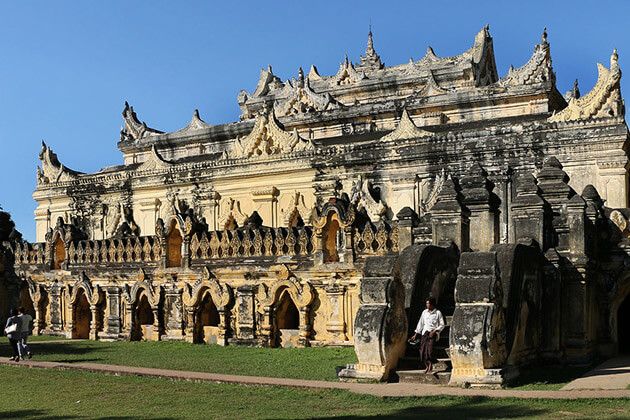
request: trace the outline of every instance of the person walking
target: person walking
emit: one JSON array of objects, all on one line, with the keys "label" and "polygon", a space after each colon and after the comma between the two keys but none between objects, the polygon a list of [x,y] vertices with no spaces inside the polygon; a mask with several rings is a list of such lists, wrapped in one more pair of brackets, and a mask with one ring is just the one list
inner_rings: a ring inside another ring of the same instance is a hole
[{"label": "person walking", "polygon": [[22,320],[18,316],[18,311],[15,309],[11,309],[10,313],[10,317],[7,321],[4,331],[8,338],[12,349],[13,355],[9,360],[18,362],[19,360],[18,342],[21,336]]},{"label": "person walking", "polygon": [[426,300],[426,308],[421,315],[413,336],[410,340],[416,340],[420,334],[420,355],[421,361],[425,363],[426,368],[425,373],[431,373],[433,368],[433,363],[437,362],[434,356],[434,345],[439,337],[439,333],[444,329],[445,325],[443,315],[435,306],[435,298],[430,298]]},{"label": "person walking", "polygon": [[24,360],[25,353],[30,360],[32,358],[32,354],[28,345],[27,340],[31,330],[31,323],[33,319],[32,316],[25,312],[25,308],[21,306],[18,310],[18,317],[22,320],[21,335],[18,345],[18,349],[19,355],[21,360]]}]

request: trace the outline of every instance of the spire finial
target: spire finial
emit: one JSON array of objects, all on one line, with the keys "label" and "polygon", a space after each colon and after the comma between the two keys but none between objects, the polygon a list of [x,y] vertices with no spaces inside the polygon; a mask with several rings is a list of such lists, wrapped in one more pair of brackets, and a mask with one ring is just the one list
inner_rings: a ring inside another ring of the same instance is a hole
[{"label": "spire finial", "polygon": [[547,44],[547,30],[545,26],[543,32],[543,33],[541,37],[541,44]]},{"label": "spire finial", "polygon": [[618,66],[618,57],[617,48],[615,47],[611,56],[611,69],[614,67]]}]

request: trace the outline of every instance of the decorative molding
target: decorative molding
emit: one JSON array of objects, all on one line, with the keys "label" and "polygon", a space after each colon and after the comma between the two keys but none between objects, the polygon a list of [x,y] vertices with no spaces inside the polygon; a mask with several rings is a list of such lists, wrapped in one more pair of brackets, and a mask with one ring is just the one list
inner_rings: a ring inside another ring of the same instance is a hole
[{"label": "decorative molding", "polygon": [[302,139],[298,134],[296,129],[290,133],[282,129],[276,119],[274,112],[265,112],[257,117],[253,128],[249,135],[241,139],[237,138],[227,154],[228,158],[262,158],[274,155],[314,149],[314,143],[310,141]]},{"label": "decorative molding", "polygon": [[548,81],[555,83],[556,77],[553,71],[549,45],[547,41],[546,27],[541,38],[541,43],[535,46],[533,54],[525,64],[517,69],[511,66],[506,77],[501,79],[497,83],[498,86],[505,87],[515,85],[523,85]]},{"label": "decorative molding", "polygon": [[207,123],[200,118],[199,112],[196,108],[193,113],[193,116],[189,124],[174,133],[185,133],[191,131],[199,130],[207,128],[212,127],[212,125]]},{"label": "decorative molding", "polygon": [[434,134],[430,132],[417,127],[411,119],[406,109],[404,109],[401,117],[396,129],[381,138],[381,141],[395,141],[405,139],[409,139],[430,136]]},{"label": "decorative molding", "polygon": [[121,141],[136,140],[143,139],[141,138],[162,134],[164,132],[148,127],[145,122],[140,122],[133,108],[129,106],[128,102],[125,100],[125,107],[122,113],[125,124],[120,133]]},{"label": "decorative molding", "polygon": [[56,154],[47,146],[42,139],[42,147],[40,151],[39,156],[42,166],[37,168],[37,179],[38,185],[40,184],[64,182],[72,181],[76,180],[81,173],[67,168],[62,164],[59,161]]},{"label": "decorative molding", "polygon": [[618,57],[616,47],[611,56],[610,70],[605,67],[600,63],[597,63],[599,73],[597,82],[593,89],[585,95],[577,99],[573,97],[566,108],[549,117],[548,121],[553,122],[560,122],[593,118],[615,117],[623,115],[624,109],[623,100],[621,99],[620,84],[621,72],[618,65]]},{"label": "decorative molding", "polygon": [[159,154],[155,145],[152,145],[150,153],[147,159],[138,166],[135,170],[139,172],[143,171],[158,170],[170,169],[173,165],[172,163],[162,158],[160,154]]}]

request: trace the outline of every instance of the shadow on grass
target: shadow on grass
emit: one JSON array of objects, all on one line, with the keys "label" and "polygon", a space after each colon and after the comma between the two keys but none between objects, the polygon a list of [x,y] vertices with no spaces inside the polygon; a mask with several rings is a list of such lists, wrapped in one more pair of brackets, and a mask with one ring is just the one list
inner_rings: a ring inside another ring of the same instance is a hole
[{"label": "shadow on grass", "polygon": [[[36,346],[32,346],[32,351],[36,360],[40,356],[44,361],[71,363],[90,362],[99,362],[104,360],[100,358],[77,358],[74,356],[82,355],[86,355],[94,351],[103,352],[111,352],[113,349],[100,345],[97,349],[90,346],[88,341],[66,342],[62,343],[56,342],[43,342],[38,342]],[[12,352],[8,343],[5,345],[0,345],[0,357],[12,357]],[[57,356],[55,357],[46,357],[48,356]]]},{"label": "shadow on grass", "polygon": [[453,419],[485,419],[489,418],[498,419],[533,417],[551,413],[551,410],[532,408],[528,408],[522,405],[514,405],[498,404],[486,397],[473,397],[461,402],[444,403],[446,405],[438,406],[429,406],[421,404],[391,412],[371,415],[356,415],[325,417],[318,417],[318,419],[368,419],[378,417],[408,419],[434,419],[438,420]]},{"label": "shadow on grass", "polygon": [[582,376],[591,369],[591,367],[585,366],[576,367],[572,366],[539,366],[521,370],[521,375],[513,382],[509,384],[509,388],[538,384],[547,384],[551,385],[556,384],[564,384]]},{"label": "shadow on grass", "polygon": [[[22,410],[0,411],[0,419],[23,419],[46,420],[78,419],[83,419],[87,416],[58,415],[50,414],[45,410],[31,409],[33,410]],[[124,415],[119,416],[88,417],[95,420],[104,420],[127,419],[131,420],[138,419],[142,419],[147,417],[126,416]],[[169,417],[152,417],[152,419],[159,420],[172,420],[175,418]]]}]

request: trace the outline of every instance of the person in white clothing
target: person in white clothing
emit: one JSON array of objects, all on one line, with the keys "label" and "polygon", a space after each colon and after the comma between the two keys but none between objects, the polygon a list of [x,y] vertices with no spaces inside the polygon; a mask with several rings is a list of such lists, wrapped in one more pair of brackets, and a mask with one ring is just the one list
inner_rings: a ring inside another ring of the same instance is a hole
[{"label": "person in white clothing", "polygon": [[419,336],[421,337],[420,346],[420,357],[426,368],[425,373],[430,373],[433,368],[433,364],[437,361],[434,357],[433,351],[435,342],[439,336],[439,333],[444,329],[445,325],[444,319],[442,314],[435,306],[435,298],[430,298],[426,300],[426,308],[421,315],[413,336],[411,339],[414,340]]}]

